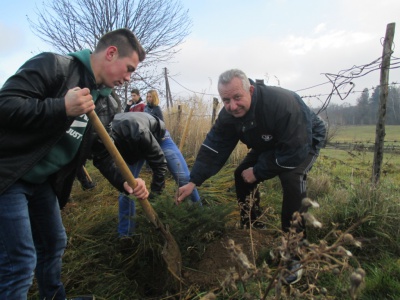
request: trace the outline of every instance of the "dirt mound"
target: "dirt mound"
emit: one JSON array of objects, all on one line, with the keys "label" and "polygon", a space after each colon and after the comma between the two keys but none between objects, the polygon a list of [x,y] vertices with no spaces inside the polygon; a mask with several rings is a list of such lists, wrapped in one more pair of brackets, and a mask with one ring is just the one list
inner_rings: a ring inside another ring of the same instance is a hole
[{"label": "dirt mound", "polygon": [[208,245],[200,261],[189,269],[184,267],[182,274],[185,282],[188,286],[192,285],[196,285],[202,288],[206,288],[210,289],[220,287],[220,283],[225,277],[227,272],[230,268],[235,266],[226,248],[229,239],[233,239],[236,245],[241,245],[244,253],[246,254],[250,261],[257,261],[262,253],[268,249],[270,249],[273,239],[270,234],[263,230],[252,230],[250,235],[250,230],[236,229],[228,230],[224,236]]}]

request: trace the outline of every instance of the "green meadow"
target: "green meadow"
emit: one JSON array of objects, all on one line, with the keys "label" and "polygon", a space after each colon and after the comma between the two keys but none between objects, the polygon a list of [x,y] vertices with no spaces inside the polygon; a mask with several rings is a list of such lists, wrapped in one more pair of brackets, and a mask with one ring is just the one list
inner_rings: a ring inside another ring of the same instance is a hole
[{"label": "green meadow", "polygon": [[[343,126],[339,127],[333,141],[361,142],[370,141],[375,141],[376,126],[367,125],[369,126]],[[392,141],[400,142],[400,125],[389,125],[384,127],[386,133],[385,140]]]},{"label": "green meadow", "polygon": [[[319,163],[324,165],[336,176],[343,179],[350,179],[355,180],[360,179],[364,180],[372,176],[372,168],[374,160],[374,152],[358,146],[359,145],[370,146],[375,144],[375,126],[345,126],[339,127],[331,141],[321,152]],[[385,151],[383,156],[382,167],[382,172],[381,176],[382,180],[400,180],[400,152],[396,150],[395,151]],[[394,146],[395,150],[400,144],[400,126],[395,126],[386,126],[385,131],[386,135],[384,145],[390,149]]]}]

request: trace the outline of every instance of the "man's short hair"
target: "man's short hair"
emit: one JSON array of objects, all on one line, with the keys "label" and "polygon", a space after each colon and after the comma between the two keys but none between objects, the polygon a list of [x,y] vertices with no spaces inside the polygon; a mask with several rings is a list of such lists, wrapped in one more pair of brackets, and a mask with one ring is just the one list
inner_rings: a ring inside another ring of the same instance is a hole
[{"label": "man's short hair", "polygon": [[133,93],[139,95],[140,97],[140,93],[139,90],[135,88],[136,89],[132,89],[131,92],[132,95]]},{"label": "man's short hair", "polygon": [[219,76],[218,85],[225,85],[231,82],[233,78],[239,78],[242,82],[243,87],[246,91],[247,90],[250,88],[250,84],[249,80],[246,75],[242,70],[238,69],[231,69],[224,72]]},{"label": "man's short hair", "polygon": [[103,35],[98,42],[96,47],[95,52],[99,52],[104,50],[110,46],[115,46],[118,50],[119,56],[123,58],[131,55],[133,51],[137,52],[140,63],[144,60],[146,56],[146,52],[132,31],[126,28],[118,29],[117,30],[111,31]]}]

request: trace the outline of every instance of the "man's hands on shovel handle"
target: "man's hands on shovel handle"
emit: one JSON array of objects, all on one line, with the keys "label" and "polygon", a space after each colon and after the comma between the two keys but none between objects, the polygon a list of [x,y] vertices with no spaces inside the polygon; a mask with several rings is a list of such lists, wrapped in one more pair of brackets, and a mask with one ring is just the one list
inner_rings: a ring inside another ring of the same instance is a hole
[{"label": "man's hands on shovel handle", "polygon": [[136,186],[133,190],[132,186],[131,188],[127,182],[124,182],[124,189],[130,194],[132,194],[140,200],[144,200],[148,198],[149,194],[149,193],[146,187],[145,182],[144,180],[140,178],[136,178],[137,185]]},{"label": "man's hands on shovel handle", "polygon": [[76,87],[67,91],[67,92],[64,98],[65,100],[65,104],[66,112],[67,116],[74,117],[87,113],[95,109],[95,105],[92,96],[88,88],[82,88]]}]

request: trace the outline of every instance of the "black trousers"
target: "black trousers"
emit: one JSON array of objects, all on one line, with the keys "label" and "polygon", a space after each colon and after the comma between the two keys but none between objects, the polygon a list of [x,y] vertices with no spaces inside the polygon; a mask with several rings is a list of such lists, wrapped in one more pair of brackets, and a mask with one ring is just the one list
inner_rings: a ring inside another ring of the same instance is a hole
[{"label": "black trousers", "polygon": [[[306,159],[295,169],[283,169],[275,164],[275,156],[271,155],[271,165],[277,166],[273,171],[273,175],[264,180],[267,180],[278,176],[281,183],[283,194],[283,199],[281,213],[281,222],[282,230],[287,232],[289,228],[293,213],[300,210],[302,199],[307,197],[306,185],[307,175],[316,159],[319,155],[310,153]],[[260,202],[260,194],[258,188],[260,181],[251,184],[244,182],[244,181],[241,175],[242,171],[254,166],[257,162],[258,154],[254,152],[250,151],[235,171],[234,175],[235,179],[235,185],[238,203],[241,210],[242,221],[247,216],[249,209],[248,200],[250,196],[255,201],[250,209],[251,219],[254,220],[258,217],[261,211],[259,204]]]}]

